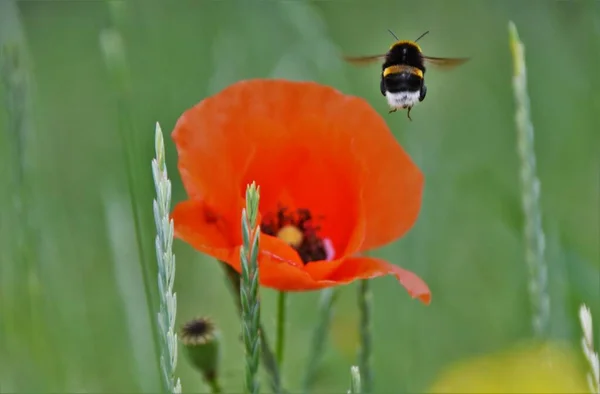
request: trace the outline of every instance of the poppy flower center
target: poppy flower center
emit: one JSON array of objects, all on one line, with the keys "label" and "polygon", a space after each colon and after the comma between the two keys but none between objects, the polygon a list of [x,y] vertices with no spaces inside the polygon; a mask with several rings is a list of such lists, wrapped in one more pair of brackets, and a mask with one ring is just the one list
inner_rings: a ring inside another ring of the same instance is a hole
[{"label": "poppy flower center", "polygon": [[319,235],[320,227],[316,225],[311,212],[307,209],[300,209],[290,212],[285,207],[281,207],[275,214],[271,213],[265,215],[262,221],[261,230],[265,234],[277,237],[285,242],[296,250],[304,264],[315,261],[330,260],[333,258],[334,252],[331,241]]}]

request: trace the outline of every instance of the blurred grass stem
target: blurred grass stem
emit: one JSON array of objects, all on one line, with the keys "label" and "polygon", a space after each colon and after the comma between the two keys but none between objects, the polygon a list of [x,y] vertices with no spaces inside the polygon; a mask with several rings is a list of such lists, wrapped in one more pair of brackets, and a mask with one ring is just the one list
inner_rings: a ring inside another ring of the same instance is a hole
[{"label": "blurred grass stem", "polygon": [[360,371],[358,366],[352,366],[350,370],[351,372],[351,380],[350,389],[347,394],[359,394],[362,392],[361,383],[361,378]]},{"label": "blurred grass stem", "polygon": [[[0,96],[4,105],[0,120],[7,121],[0,128],[4,133],[0,137],[0,144],[4,145],[1,153],[8,166],[0,171],[3,180],[2,211],[2,224],[0,228],[2,239],[0,256],[5,264],[0,264],[0,309],[4,314],[0,320],[0,351],[12,354],[14,342],[7,339],[16,332],[23,332],[34,349],[50,359],[46,364],[56,368],[59,364],[50,354],[56,351],[46,335],[42,335],[34,328],[44,324],[43,307],[44,290],[40,278],[40,228],[43,224],[38,220],[35,182],[32,176],[36,157],[28,152],[35,130],[34,99],[34,81],[24,28],[19,10],[19,6],[16,1],[7,0],[0,3]],[[5,356],[6,361],[11,360],[12,356]]]},{"label": "blurred grass stem", "polygon": [[286,320],[286,307],[287,293],[282,291],[278,293],[277,306],[277,324],[276,347],[276,357],[279,368],[281,371],[284,355],[285,342]]},{"label": "blurred grass stem", "polygon": [[337,290],[333,288],[328,288],[321,291],[320,296],[319,305],[318,320],[314,330],[310,351],[306,366],[302,387],[302,392],[306,394],[310,392],[311,387],[314,382],[322,356],[325,350],[325,342],[332,316],[333,306],[338,294]]},{"label": "blurred grass stem", "polygon": [[[128,137],[134,135],[130,94],[130,84],[124,47],[121,36],[116,29],[109,28],[103,31],[100,36],[101,51],[113,81],[118,100],[119,133],[121,140],[126,168],[126,173],[130,199],[130,204],[135,228],[137,249],[143,278],[144,289],[149,317],[154,314],[153,300],[150,275],[142,241],[142,233],[138,208],[138,195],[133,172],[133,164],[135,159],[130,149],[134,144]],[[149,326],[152,331],[154,351],[160,348],[157,326],[152,319]],[[155,366],[160,370],[158,361]]]},{"label": "blurred grass stem", "polygon": [[597,352],[594,351],[593,336],[593,328],[591,312],[587,306],[584,303],[580,308],[579,314],[581,327],[583,332],[583,336],[581,340],[581,344],[584,355],[589,364],[589,370],[587,377],[588,385],[591,393],[596,394],[600,394],[600,360]]},{"label": "blurred grass stem", "polygon": [[527,90],[527,81],[525,59],[525,48],[518,35],[517,29],[513,22],[509,22],[509,39],[513,60],[513,87],[516,104],[516,122],[518,151],[520,159],[520,170],[522,206],[525,220],[524,229],[526,248],[526,262],[529,268],[529,291],[533,315],[532,322],[534,334],[537,338],[543,339],[548,335],[550,312],[550,298],[548,292],[548,270],[544,255],[545,251],[545,238],[542,226],[540,199],[540,182],[536,173],[536,157],[534,147],[534,129],[530,117],[530,102]]},{"label": "blurred grass stem", "polygon": [[[2,319],[4,324],[10,326],[20,319],[25,319],[22,329],[28,330],[34,325],[28,319],[32,318],[33,308],[32,293],[28,291],[27,286],[15,286],[15,283],[26,283],[33,272],[35,257],[35,246],[33,230],[30,225],[31,221],[29,217],[31,209],[27,209],[31,203],[31,193],[30,188],[26,181],[26,162],[24,144],[26,134],[30,132],[32,124],[29,108],[30,104],[30,99],[28,71],[24,59],[24,49],[21,43],[14,42],[9,44],[4,42],[0,48],[0,69],[2,94],[7,116],[7,124],[5,137],[9,148],[6,153],[8,157],[14,164],[14,170],[3,189],[9,196],[7,201],[9,209],[3,210],[3,221],[13,221],[14,230],[6,233],[8,240],[5,245],[9,269],[2,267],[6,271],[2,288],[4,292],[14,294],[4,294],[0,299],[1,303],[22,300],[22,306],[24,310],[21,317],[14,316],[9,319]],[[17,309],[7,305],[3,310],[11,311]],[[30,339],[34,341],[35,337],[31,331]],[[6,331],[13,331],[10,327]]]}]

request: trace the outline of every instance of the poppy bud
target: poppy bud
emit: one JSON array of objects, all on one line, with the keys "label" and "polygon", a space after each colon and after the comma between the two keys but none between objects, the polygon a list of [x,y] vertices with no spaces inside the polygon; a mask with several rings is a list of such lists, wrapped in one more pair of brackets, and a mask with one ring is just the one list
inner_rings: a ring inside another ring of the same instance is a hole
[{"label": "poppy bud", "polygon": [[217,372],[220,355],[219,342],[219,333],[216,329],[214,324],[209,318],[201,317],[192,320],[188,322],[182,327],[180,335],[181,341],[185,348],[185,352],[192,365],[201,372],[204,378],[209,385],[217,385]]}]

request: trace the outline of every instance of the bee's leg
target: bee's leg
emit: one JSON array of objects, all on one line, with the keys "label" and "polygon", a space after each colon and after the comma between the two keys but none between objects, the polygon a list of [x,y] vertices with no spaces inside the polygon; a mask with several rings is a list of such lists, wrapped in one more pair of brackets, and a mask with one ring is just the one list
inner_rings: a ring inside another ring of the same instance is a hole
[{"label": "bee's leg", "polygon": [[407,116],[410,121],[412,121],[412,118],[410,116],[410,112],[412,108],[413,107],[408,107]]},{"label": "bee's leg", "polygon": [[419,99],[420,102],[423,101],[426,96],[427,90],[427,88],[424,82],[421,88]]},{"label": "bee's leg", "polygon": [[392,108],[394,109],[390,109],[388,113],[390,114],[397,111],[397,108]]}]

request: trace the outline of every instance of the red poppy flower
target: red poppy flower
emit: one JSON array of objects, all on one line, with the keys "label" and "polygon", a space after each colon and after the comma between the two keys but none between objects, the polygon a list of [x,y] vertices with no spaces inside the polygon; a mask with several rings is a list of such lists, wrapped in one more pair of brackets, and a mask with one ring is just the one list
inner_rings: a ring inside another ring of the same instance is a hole
[{"label": "red poppy flower", "polygon": [[383,119],[362,99],[345,95],[332,88],[309,82],[258,79],[238,82],[187,110],[179,119],[172,134],[179,154],[178,165],[189,199],[177,205],[173,213],[175,235],[205,253],[225,262],[240,272],[241,218],[246,186],[254,180],[260,187],[260,210],[261,236],[259,259],[261,285],[284,291],[298,291],[318,289],[389,274],[394,275],[412,296],[429,303],[431,295],[426,284],[415,274],[378,258],[362,257],[357,253],[384,245],[402,236],[415,222],[420,208],[423,183],[422,174],[394,138]]}]

